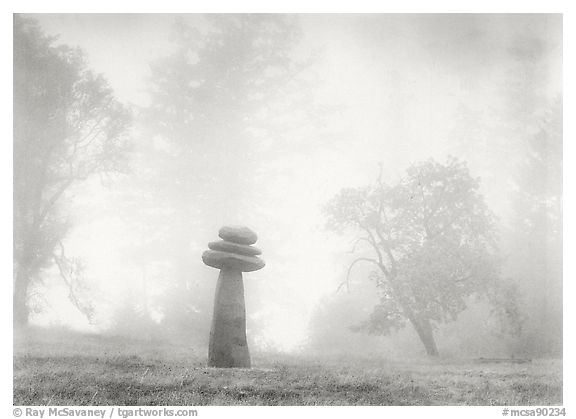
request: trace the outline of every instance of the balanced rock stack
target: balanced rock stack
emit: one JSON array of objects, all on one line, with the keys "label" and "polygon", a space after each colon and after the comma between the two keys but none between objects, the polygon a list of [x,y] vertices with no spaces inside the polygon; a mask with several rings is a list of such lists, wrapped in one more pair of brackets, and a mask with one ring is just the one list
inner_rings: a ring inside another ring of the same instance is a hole
[{"label": "balanced rock stack", "polygon": [[202,259],[205,264],[220,270],[215,297],[213,316],[210,335],[208,365],[215,367],[231,367],[250,368],[250,357],[246,337],[246,319],[243,281],[242,272],[250,272],[262,269],[265,265],[264,261],[256,256],[261,254],[260,249],[252,246],[257,240],[257,235],[247,227],[235,226],[224,226],[219,231],[219,237],[224,240],[208,243],[209,250],[203,253]]}]

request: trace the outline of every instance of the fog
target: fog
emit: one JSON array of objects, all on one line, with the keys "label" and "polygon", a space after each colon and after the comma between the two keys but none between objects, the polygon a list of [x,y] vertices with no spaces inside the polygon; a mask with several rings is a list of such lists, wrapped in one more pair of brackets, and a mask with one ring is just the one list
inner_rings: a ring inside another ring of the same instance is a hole
[{"label": "fog", "polygon": [[[354,259],[355,233],[339,234],[327,227],[326,204],[344,188],[364,187],[379,180],[393,186],[406,176],[408,167],[432,159],[443,164],[451,156],[466,164],[472,177],[479,178],[479,192],[496,216],[501,276],[517,287],[522,330],[514,334],[502,331],[487,301],[466,295],[466,306],[453,321],[438,322],[435,334],[440,353],[464,356],[562,356],[562,125],[562,19],[560,15],[334,15],[260,16],[281,21],[278,31],[255,33],[243,26],[259,25],[245,16],[40,14],[23,16],[36,20],[47,35],[59,35],[55,43],[82,49],[89,69],[105,77],[116,99],[133,114],[128,136],[130,147],[121,173],[91,176],[70,186],[58,206],[70,226],[61,241],[68,257],[82,262],[84,270],[74,296],[92,308],[89,317],[70,301],[70,289],[53,263],[44,266],[29,292],[30,324],[45,327],[62,327],[90,333],[117,334],[140,338],[183,338],[202,348],[207,344],[218,271],[203,264],[201,256],[223,225],[245,225],[257,233],[265,268],[244,274],[248,342],[253,351],[268,351],[399,356],[424,354],[422,346],[410,325],[381,337],[349,329],[369,318],[380,297],[369,264],[355,267],[346,286],[341,286]],[[245,39],[260,36],[268,72],[255,66],[235,71],[251,59],[244,45],[261,45]],[[195,83],[206,86],[205,98],[190,100],[183,91]],[[243,37],[226,36],[228,28],[240,31]],[[267,104],[251,106],[261,95]],[[526,211],[537,202],[539,210]]]}]

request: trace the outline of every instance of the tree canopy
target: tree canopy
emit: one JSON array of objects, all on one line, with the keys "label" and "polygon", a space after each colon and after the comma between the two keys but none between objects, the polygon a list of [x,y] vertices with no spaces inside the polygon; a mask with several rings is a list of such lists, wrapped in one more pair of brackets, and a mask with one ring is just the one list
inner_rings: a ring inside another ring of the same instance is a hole
[{"label": "tree canopy", "polygon": [[[305,98],[295,99],[295,92],[302,93],[303,89],[295,89],[303,64],[294,60],[292,54],[299,37],[298,27],[293,18],[275,15],[214,15],[207,18],[209,28],[205,34],[181,20],[175,27],[176,51],[152,64],[151,105],[146,111],[149,132],[164,142],[165,147],[159,150],[169,163],[164,169],[173,172],[175,181],[161,189],[178,197],[179,203],[188,196],[187,209],[209,210],[212,217],[228,218],[242,209],[249,186],[258,172],[259,160],[255,157],[265,152],[266,144],[279,143],[276,138],[293,114],[296,100],[304,105]],[[214,200],[223,209],[222,214],[215,213]]]}]

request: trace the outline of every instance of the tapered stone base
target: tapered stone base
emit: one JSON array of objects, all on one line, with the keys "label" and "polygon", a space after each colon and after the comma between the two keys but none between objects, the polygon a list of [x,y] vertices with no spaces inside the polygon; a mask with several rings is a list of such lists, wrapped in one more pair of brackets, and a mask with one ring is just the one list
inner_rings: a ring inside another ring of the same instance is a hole
[{"label": "tapered stone base", "polygon": [[217,284],[214,306],[214,310],[211,328],[209,346],[209,355],[208,366],[227,368],[233,367],[242,368],[250,368],[250,358],[246,335],[246,319],[243,280],[241,271],[223,268],[220,272]]}]

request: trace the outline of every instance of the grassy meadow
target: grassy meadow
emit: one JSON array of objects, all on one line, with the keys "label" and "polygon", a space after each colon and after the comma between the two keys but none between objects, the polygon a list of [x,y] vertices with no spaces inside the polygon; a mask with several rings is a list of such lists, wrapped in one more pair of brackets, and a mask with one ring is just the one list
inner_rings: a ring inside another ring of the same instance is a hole
[{"label": "grassy meadow", "polygon": [[16,405],[274,405],[562,405],[562,360],[535,360],[525,363],[510,363],[499,360],[425,359],[412,360],[328,358],[252,353],[252,369],[219,369],[206,367],[206,355],[182,344],[60,332],[56,334],[36,330],[25,333],[15,333],[13,368],[14,386],[13,401]]}]

